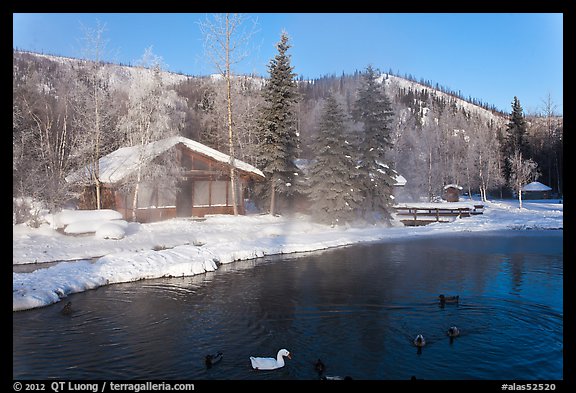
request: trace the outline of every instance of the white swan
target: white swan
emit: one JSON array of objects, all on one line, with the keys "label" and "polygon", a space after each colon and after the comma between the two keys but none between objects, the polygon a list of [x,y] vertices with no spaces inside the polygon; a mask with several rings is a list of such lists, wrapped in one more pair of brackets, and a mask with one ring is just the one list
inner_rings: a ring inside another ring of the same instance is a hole
[{"label": "white swan", "polygon": [[263,357],[249,357],[253,368],[257,370],[271,370],[283,367],[285,364],[283,356],[287,356],[290,360],[291,358],[289,351],[285,349],[282,349],[278,351],[276,358],[268,357],[269,358]]}]

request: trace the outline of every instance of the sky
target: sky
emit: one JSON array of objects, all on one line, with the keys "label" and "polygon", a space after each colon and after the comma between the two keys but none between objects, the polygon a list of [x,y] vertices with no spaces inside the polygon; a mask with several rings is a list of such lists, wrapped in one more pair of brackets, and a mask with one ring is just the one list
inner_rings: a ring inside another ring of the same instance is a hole
[{"label": "sky", "polygon": [[[292,46],[289,51],[294,72],[305,79],[314,79],[322,76],[348,74],[364,70],[369,64],[384,72],[391,70],[401,76],[410,74],[418,80],[423,79],[489,104],[509,114],[514,96],[518,97],[526,115],[541,111],[549,96],[558,114],[563,114],[563,13],[269,13],[245,14],[244,31],[252,32],[248,45],[248,55],[232,66],[233,73],[267,76],[270,61],[277,53],[276,46],[284,30],[288,35]],[[166,70],[191,75],[206,75],[218,72],[207,58],[199,23],[213,18],[213,14],[195,13],[13,13],[13,48],[69,57],[83,57],[85,30],[103,26],[106,43],[105,60],[117,63],[136,64],[148,47],[163,60]]]},{"label": "sky", "polygon": [[[103,285],[167,276],[178,276],[199,274],[217,269],[215,260],[222,264],[269,255],[286,254],[321,250],[359,243],[456,233],[501,230],[552,229],[563,228],[563,204],[555,200],[523,201],[523,209],[518,209],[518,200],[499,200],[485,203],[483,214],[457,219],[449,223],[437,223],[416,227],[406,227],[399,223],[389,228],[386,224],[361,227],[332,226],[313,223],[308,215],[276,216],[255,214],[243,216],[221,215],[207,216],[205,221],[191,220],[168,220],[147,224],[122,221],[120,213],[110,210],[90,211],[82,210],[74,211],[68,210],[41,216],[46,220],[38,229],[22,224],[13,225],[13,265],[31,264],[35,268],[46,262],[64,261],[31,272],[21,271],[13,273],[13,311],[42,307],[65,299],[67,295],[96,288]],[[450,207],[473,207],[473,203],[462,198],[462,202],[450,203]],[[55,229],[64,227],[63,231],[84,236],[71,236],[62,234]]]}]

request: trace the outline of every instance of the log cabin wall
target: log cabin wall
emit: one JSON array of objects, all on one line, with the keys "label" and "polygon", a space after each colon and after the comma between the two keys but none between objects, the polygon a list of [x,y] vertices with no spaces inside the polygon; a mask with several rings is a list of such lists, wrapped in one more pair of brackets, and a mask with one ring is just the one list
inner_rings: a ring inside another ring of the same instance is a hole
[{"label": "log cabin wall", "polygon": [[[182,177],[177,186],[174,203],[169,206],[164,205],[158,200],[159,190],[146,190],[147,200],[140,202],[136,214],[137,222],[151,222],[180,217],[202,217],[208,214],[233,214],[232,198],[229,165],[216,161],[185,148],[177,144],[175,151],[184,170]],[[114,207],[109,207],[121,212],[126,220],[132,220],[132,193],[128,194],[115,190],[114,197]],[[249,177],[238,171],[238,214],[245,214],[245,210],[243,194]],[[138,197],[144,199],[145,192],[141,189]]]}]

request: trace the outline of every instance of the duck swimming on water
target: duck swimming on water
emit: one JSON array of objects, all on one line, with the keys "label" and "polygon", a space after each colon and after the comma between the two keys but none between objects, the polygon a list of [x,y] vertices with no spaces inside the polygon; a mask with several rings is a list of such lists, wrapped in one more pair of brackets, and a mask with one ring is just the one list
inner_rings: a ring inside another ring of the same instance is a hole
[{"label": "duck swimming on water", "polygon": [[72,303],[69,301],[62,309],[61,311],[60,311],[62,315],[68,315],[72,314],[73,310],[72,309]]},{"label": "duck swimming on water", "polygon": [[320,380],[353,380],[353,378],[349,376],[343,376],[345,377],[339,376],[324,376],[320,378],[322,379]]},{"label": "duck swimming on water", "polygon": [[452,338],[460,335],[460,331],[456,326],[452,326],[448,329],[447,334],[448,336]]},{"label": "duck swimming on water", "polygon": [[440,304],[445,305],[443,304],[450,303],[458,303],[459,301],[459,295],[451,296],[446,296],[442,294],[438,296],[440,303]]},{"label": "duck swimming on water", "polygon": [[211,367],[222,360],[223,354],[223,353],[219,351],[215,354],[210,354],[206,355],[205,360],[206,367],[209,368]]},{"label": "duck swimming on water", "polygon": [[426,345],[426,342],[422,334],[418,334],[414,340],[413,342],[415,346],[419,347],[420,348]]},{"label": "duck swimming on water", "polygon": [[321,375],[325,372],[326,368],[326,367],[323,362],[322,362],[319,358],[315,364],[315,370]]}]

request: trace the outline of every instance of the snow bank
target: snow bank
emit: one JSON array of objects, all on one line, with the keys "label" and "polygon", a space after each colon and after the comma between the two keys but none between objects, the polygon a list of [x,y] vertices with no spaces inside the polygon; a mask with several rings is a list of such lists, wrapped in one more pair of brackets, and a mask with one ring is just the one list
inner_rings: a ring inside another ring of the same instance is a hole
[{"label": "snow bank", "polygon": [[79,234],[100,232],[102,234],[106,234],[107,231],[122,231],[127,227],[128,223],[123,220],[114,220],[110,221],[102,220],[89,220],[85,221],[80,221],[74,222],[66,226],[64,230],[65,234]]},{"label": "snow bank", "polygon": [[114,210],[108,209],[102,209],[100,210],[64,210],[51,216],[47,216],[46,218],[53,228],[63,228],[71,224],[89,221],[105,221],[119,219],[123,219],[122,214]]},{"label": "snow bank", "polygon": [[110,209],[103,209],[101,210],[64,210],[51,216],[47,216],[46,219],[52,227],[57,229],[64,228],[63,233],[71,235],[76,235],[94,233],[97,238],[104,239],[122,239],[125,235],[125,231],[129,224],[122,219],[121,213]]},{"label": "snow bank", "polygon": [[48,305],[59,301],[70,294],[96,288],[100,286],[115,283],[128,282],[151,278],[195,275],[216,270],[216,263],[217,259],[210,251],[193,246],[182,246],[168,250],[154,251],[150,250],[139,253],[127,252],[108,255],[100,258],[95,262],[91,262],[84,260],[76,262],[62,262],[49,268],[36,270],[30,273],[13,273],[13,311],[24,310]]}]

